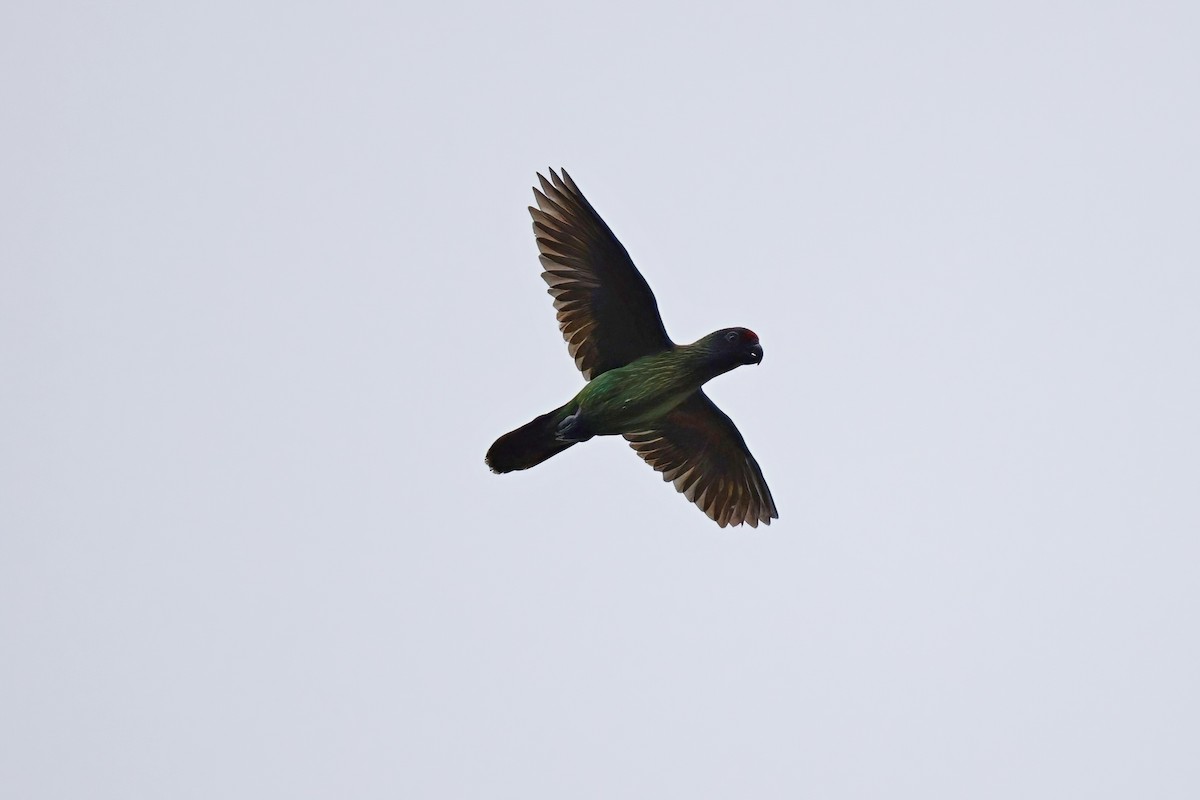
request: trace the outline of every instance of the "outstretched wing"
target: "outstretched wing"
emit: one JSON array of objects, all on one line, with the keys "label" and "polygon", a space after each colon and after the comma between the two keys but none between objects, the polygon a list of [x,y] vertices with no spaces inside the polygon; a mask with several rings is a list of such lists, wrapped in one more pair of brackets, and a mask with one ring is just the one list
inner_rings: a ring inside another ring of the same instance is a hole
[{"label": "outstretched wing", "polygon": [[673,410],[652,430],[624,435],[635,451],[667,480],[722,527],[747,523],[754,528],[761,522],[769,525],[778,515],[773,499],[760,469],[734,424],[700,389]]},{"label": "outstretched wing", "polygon": [[587,381],[606,371],[623,366],[643,356],[673,347],[662,323],[652,291],[616,237],[584,197],[565,170],[560,176],[550,169],[550,181],[538,173],[541,189],[534,188],[538,208],[530,207],[544,278],[554,299],[559,324],[570,353]]}]

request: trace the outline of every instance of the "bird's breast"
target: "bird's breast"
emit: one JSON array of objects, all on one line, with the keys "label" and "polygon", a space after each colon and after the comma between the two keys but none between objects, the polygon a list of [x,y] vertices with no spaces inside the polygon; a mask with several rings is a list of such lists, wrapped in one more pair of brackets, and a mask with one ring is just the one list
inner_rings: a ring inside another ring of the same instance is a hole
[{"label": "bird's breast", "polygon": [[626,367],[597,376],[576,398],[590,429],[601,435],[612,435],[646,430],[668,413],[699,388],[699,382],[666,370],[637,370]]}]

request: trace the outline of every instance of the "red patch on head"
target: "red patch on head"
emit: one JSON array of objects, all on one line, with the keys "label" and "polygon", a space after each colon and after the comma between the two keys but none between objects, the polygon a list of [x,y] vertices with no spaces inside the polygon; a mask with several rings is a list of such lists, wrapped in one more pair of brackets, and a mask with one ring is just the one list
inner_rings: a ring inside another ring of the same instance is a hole
[{"label": "red patch on head", "polygon": [[748,329],[744,329],[742,333],[742,338],[743,340],[756,345],[759,341],[759,337],[752,331]]}]

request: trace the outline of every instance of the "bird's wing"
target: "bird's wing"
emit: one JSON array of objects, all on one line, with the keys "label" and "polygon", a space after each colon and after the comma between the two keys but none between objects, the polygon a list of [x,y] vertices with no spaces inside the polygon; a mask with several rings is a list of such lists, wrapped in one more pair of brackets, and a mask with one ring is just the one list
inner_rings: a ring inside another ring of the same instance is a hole
[{"label": "bird's wing", "polygon": [[550,169],[550,180],[538,174],[541,189],[534,188],[538,208],[530,207],[544,278],[554,299],[559,324],[570,353],[586,380],[647,355],[666,350],[674,346],[665,331],[652,291],[622,245],[563,169],[561,177]]},{"label": "bird's wing", "polygon": [[761,522],[768,524],[779,515],[760,468],[731,419],[716,407],[700,389],[694,394],[666,415],[654,429],[625,435],[634,450],[668,481],[722,527],[747,523],[754,528]]}]

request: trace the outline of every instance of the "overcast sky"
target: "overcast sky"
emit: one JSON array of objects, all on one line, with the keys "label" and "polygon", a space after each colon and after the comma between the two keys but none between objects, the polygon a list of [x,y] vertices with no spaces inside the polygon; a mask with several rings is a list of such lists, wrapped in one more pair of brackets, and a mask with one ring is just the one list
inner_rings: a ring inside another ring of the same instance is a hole
[{"label": "overcast sky", "polygon": [[[700,4],[403,3],[4,3],[0,20],[0,796],[15,798],[1107,798],[1200,796],[1200,91],[1200,13],[1192,2]],[[527,211],[535,171],[564,165],[643,270],[677,342],[737,324],[761,335],[765,362],[715,379],[707,392],[738,424],[775,494],[781,518],[768,528],[721,530],[616,439],[595,439],[525,473],[490,475],[482,456],[496,436],[564,402],[581,387],[542,283]]]}]

